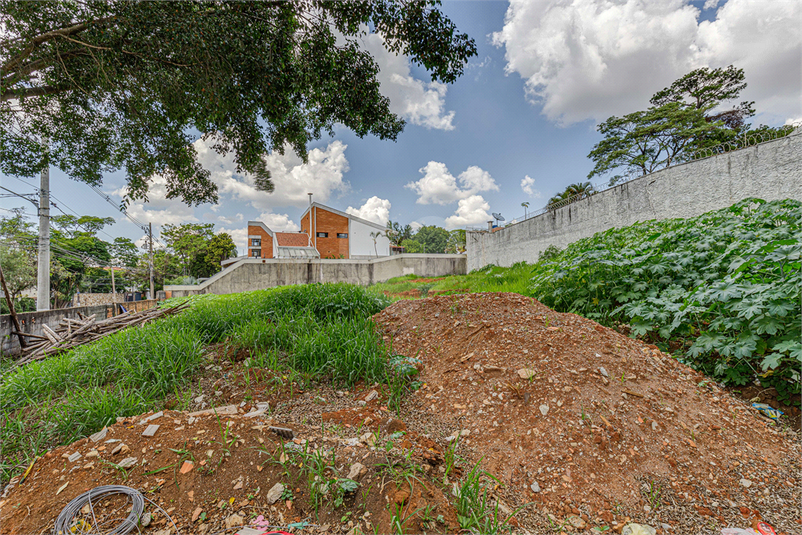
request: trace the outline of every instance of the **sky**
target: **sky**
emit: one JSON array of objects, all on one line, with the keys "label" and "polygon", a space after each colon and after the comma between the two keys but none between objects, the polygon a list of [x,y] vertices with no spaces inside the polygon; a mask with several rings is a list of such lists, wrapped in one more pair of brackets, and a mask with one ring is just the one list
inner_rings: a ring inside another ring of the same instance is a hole
[{"label": "sky", "polygon": [[[248,220],[260,220],[276,231],[296,231],[310,191],[316,201],[383,224],[389,219],[405,224],[443,226],[447,228],[482,228],[496,211],[510,221],[524,216],[523,202],[533,211],[571,183],[585,180],[593,165],[586,155],[601,138],[595,127],[610,116],[646,109],[650,96],[694,68],[735,66],[744,69],[748,86],[738,100],[754,100],[758,114],[752,122],[776,126],[802,119],[802,0],[574,0],[444,1],[442,9],[461,30],[475,39],[478,51],[455,84],[433,83],[425,71],[383,49],[381,35],[370,34],[361,43],[378,61],[382,91],[391,101],[391,109],[408,122],[396,142],[359,137],[343,127],[312,144],[306,165],[290,150],[265,156],[276,187],[273,194],[256,191],[251,177],[237,175],[232,156],[220,156],[200,140],[195,143],[201,163],[209,169],[219,188],[219,204],[190,207],[166,198],[163,180],[154,176],[148,202],[133,202],[127,211],[138,220],[153,223],[156,234],[164,223],[214,223],[216,232],[229,232],[244,254]],[[100,237],[125,236],[142,243],[143,231],[92,190],[52,168],[51,193],[58,208],[52,211],[113,218],[117,221]],[[123,173],[109,173],[100,188],[117,204],[126,193]],[[34,193],[38,180],[0,176],[3,186],[21,193]],[[0,215],[9,215],[8,209],[27,204],[22,200],[0,198]]]}]

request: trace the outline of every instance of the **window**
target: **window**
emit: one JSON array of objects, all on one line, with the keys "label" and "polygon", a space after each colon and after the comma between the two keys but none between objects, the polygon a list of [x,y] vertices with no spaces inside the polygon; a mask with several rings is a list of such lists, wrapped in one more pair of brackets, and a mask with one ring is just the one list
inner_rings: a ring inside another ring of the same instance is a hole
[{"label": "window", "polygon": [[253,249],[252,252],[252,256],[256,258],[261,258],[261,249]]},{"label": "window", "polygon": [[251,246],[258,247],[262,246],[261,245],[261,239],[259,238],[252,238],[251,241]]},{"label": "window", "polygon": [[348,234],[346,233],[338,233],[337,236],[337,238],[348,238]]},{"label": "window", "polygon": [[321,238],[326,238],[328,237],[328,233],[326,232],[317,232],[316,235],[316,237]]}]

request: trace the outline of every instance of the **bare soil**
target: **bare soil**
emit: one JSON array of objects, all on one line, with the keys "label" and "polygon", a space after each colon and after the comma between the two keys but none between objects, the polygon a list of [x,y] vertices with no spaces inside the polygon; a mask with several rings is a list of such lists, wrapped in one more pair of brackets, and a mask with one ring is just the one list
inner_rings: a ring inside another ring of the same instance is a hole
[{"label": "bare soil", "polygon": [[[247,352],[234,353],[222,345],[209,348],[210,364],[193,382],[192,400],[168,399],[164,415],[148,423],[161,425],[153,437],[143,437],[145,415],[117,422],[97,444],[87,438],[53,450],[36,462],[27,481],[13,480],[0,500],[0,534],[49,533],[60,510],[77,495],[98,485],[121,484],[138,489],[169,513],[183,533],[235,533],[240,526],[225,527],[235,513],[248,525],[260,515],[277,527],[307,521],[296,533],[394,532],[394,517],[403,521],[405,533],[457,533],[455,486],[476,462],[498,481],[488,488],[494,507],[510,518],[510,526],[517,533],[617,533],[630,520],[653,526],[661,534],[718,533],[723,526],[748,527],[756,517],[771,523],[780,534],[802,534],[800,507],[800,446],[797,434],[762,417],[746,403],[655,348],[577,316],[556,313],[532,299],[515,294],[467,294],[398,302],[373,317],[396,353],[420,358],[420,389],[406,397],[399,414],[388,409],[388,392],[378,385],[359,385],[349,391],[295,382],[270,370],[244,370]],[[337,505],[332,494],[313,499],[314,477],[299,450],[326,455],[325,478],[345,478],[357,462],[365,467],[354,477],[360,487]],[[236,405],[236,415],[190,417],[188,413],[210,406]],[[156,535],[172,524],[158,511],[144,534]],[[266,493],[279,481],[288,488],[283,499],[267,503]],[[268,429],[272,425],[293,429],[294,440],[283,439]],[[135,466],[123,472],[113,467],[126,457],[137,457]],[[270,404],[266,414],[245,417],[259,402]],[[457,467],[446,476],[446,456],[456,451]],[[109,519],[127,516],[111,506],[100,511]],[[194,462],[192,470],[181,474],[184,461]],[[82,456],[73,463],[64,457],[77,452]]]}]

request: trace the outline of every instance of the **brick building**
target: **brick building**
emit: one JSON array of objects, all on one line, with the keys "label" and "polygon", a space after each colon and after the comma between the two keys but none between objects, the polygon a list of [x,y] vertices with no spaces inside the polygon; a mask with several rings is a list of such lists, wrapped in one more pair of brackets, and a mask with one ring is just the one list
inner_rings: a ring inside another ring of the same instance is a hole
[{"label": "brick building", "polygon": [[261,221],[248,221],[248,257],[267,258],[314,258],[347,259],[372,258],[390,255],[390,243],[383,226],[315,202],[310,202],[309,206],[301,216],[301,232],[274,232]]}]

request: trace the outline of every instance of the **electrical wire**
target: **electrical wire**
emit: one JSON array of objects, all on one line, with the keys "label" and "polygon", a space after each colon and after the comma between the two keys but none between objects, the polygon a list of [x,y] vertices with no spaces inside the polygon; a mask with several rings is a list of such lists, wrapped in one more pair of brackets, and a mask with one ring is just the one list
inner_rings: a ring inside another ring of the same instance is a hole
[{"label": "electrical wire", "polygon": [[76,518],[87,504],[89,505],[93,526],[98,526],[92,501],[98,502],[107,497],[115,495],[125,495],[131,500],[132,508],[130,513],[125,520],[108,533],[112,535],[126,535],[136,528],[144,510],[144,496],[138,491],[130,487],[119,485],[107,485],[94,488],[78,496],[68,503],[57,517],[54,530],[55,535],[70,535]]}]

